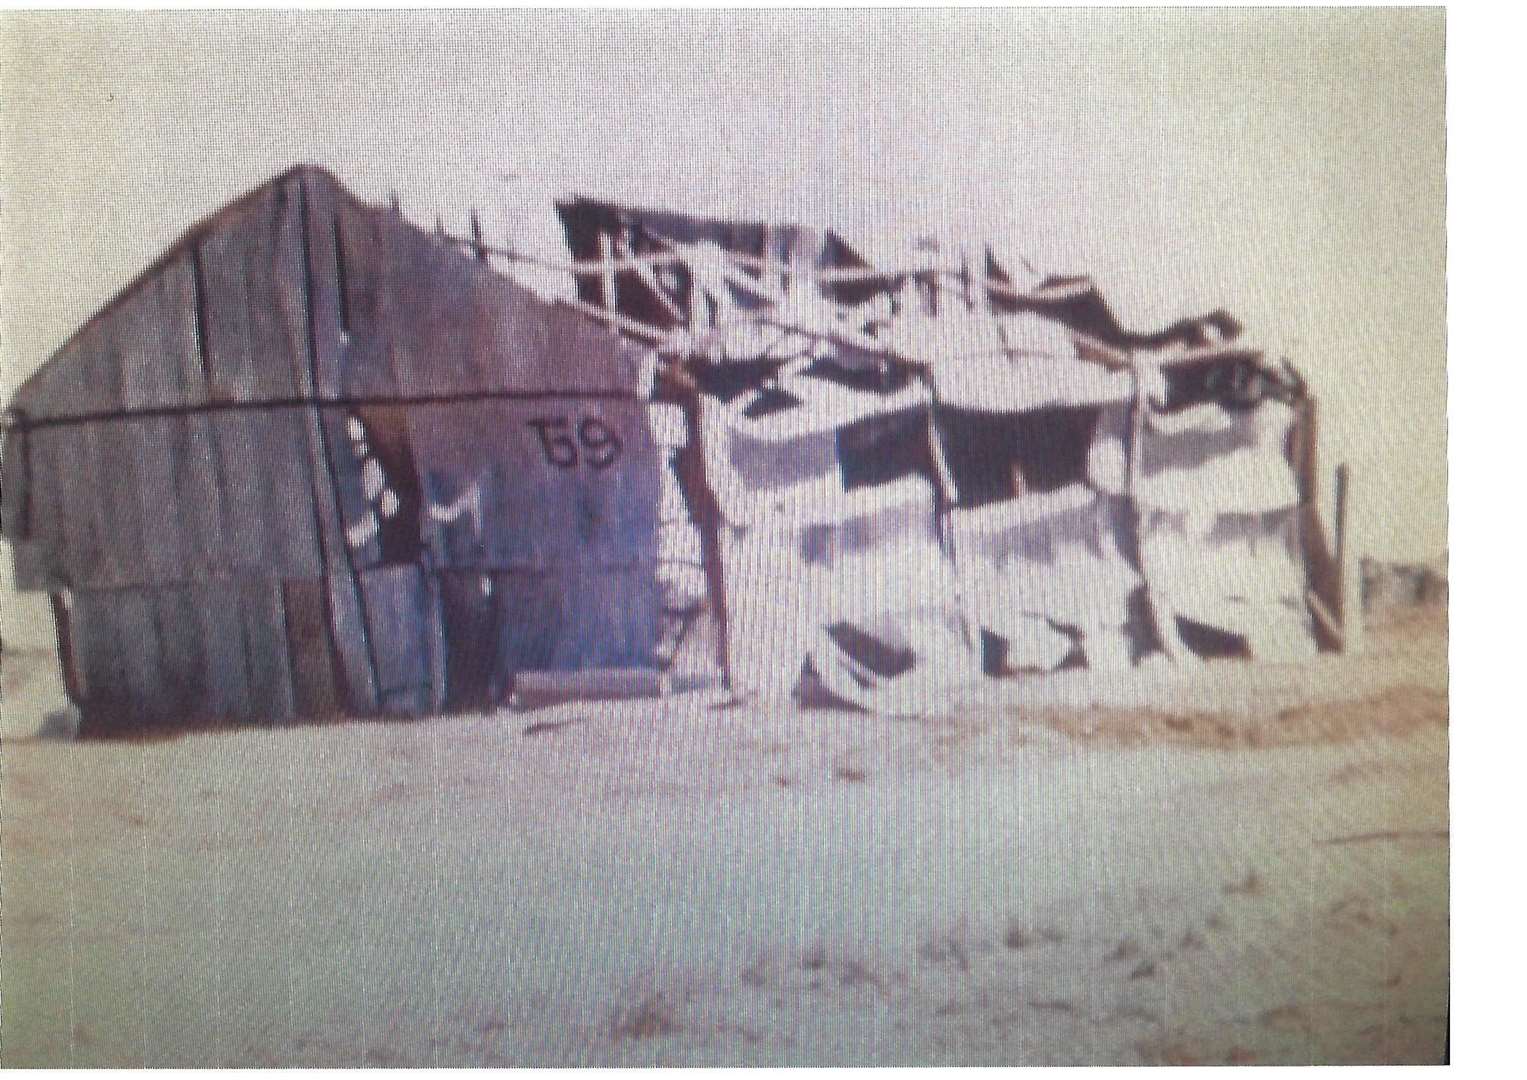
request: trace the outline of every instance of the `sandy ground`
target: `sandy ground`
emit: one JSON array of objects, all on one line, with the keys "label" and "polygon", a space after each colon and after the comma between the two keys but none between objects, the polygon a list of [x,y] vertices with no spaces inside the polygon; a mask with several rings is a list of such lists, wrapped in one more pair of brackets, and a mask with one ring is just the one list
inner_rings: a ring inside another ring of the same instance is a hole
[{"label": "sandy ground", "polygon": [[[887,721],[849,712],[712,709],[704,695],[394,724],[354,723],[112,744],[6,740],[0,760],[0,1064],[23,1065],[753,1064],[1433,1062],[1443,1054],[1448,1002],[1448,718],[1445,614],[1415,611],[1370,634],[1369,655],[1288,668],[1221,662],[1192,675],[1103,688],[1076,677],[1033,683],[923,721]],[[25,677],[11,664],[6,694],[13,701]]]}]

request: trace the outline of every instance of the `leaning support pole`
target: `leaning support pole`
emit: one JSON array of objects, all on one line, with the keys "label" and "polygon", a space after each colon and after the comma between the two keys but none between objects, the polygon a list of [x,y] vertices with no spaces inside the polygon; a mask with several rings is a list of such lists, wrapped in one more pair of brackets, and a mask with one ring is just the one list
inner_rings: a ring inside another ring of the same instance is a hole
[{"label": "leaning support pole", "polygon": [[1353,522],[1351,468],[1344,462],[1335,471],[1335,545],[1340,587],[1339,616],[1342,630],[1341,651],[1350,654],[1359,654],[1363,651],[1364,634],[1360,560],[1353,549],[1352,536]]},{"label": "leaning support pole", "polygon": [[71,615],[71,600],[65,593],[55,590],[48,594],[55,627],[56,645],[64,688],[68,701],[78,708],[82,708],[86,694],[76,666]]}]

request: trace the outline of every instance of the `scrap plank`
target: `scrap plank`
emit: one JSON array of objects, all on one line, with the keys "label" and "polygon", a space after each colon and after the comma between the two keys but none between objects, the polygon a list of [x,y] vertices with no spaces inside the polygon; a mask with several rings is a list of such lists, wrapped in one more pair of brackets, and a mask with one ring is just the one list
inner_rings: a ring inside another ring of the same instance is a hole
[{"label": "scrap plank", "polygon": [[355,575],[346,569],[336,569],[325,576],[324,585],[327,591],[330,628],[344,682],[344,702],[346,711],[358,715],[373,715],[379,711],[379,695],[376,665],[372,655],[369,627]]},{"label": "scrap plank", "polygon": [[[67,442],[56,429],[37,429],[26,432],[23,460],[28,474],[25,484],[25,510],[26,540],[20,540],[15,530],[6,533],[12,541],[15,560],[15,586],[19,589],[70,587],[73,580],[70,570],[72,566],[63,482],[67,477],[67,462],[55,462],[59,452],[67,454]],[[16,500],[10,476],[6,475],[6,512],[14,512],[22,500]],[[17,457],[7,453],[5,461],[7,471],[18,468]]]},{"label": "scrap plank", "polygon": [[327,717],[341,712],[344,704],[342,679],[325,611],[324,585],[320,579],[283,581],[283,607],[286,618],[286,633],[293,686],[293,712],[302,717]]},{"label": "scrap plank", "polygon": [[180,632],[197,634],[201,650],[204,675],[202,706],[208,716],[238,718],[251,716],[257,706],[250,693],[250,677],[244,644],[244,622],[237,611],[230,613],[227,593],[229,587],[224,580],[199,584],[186,590],[183,628]]},{"label": "scrap plank", "polygon": [[229,514],[229,499],[212,418],[202,414],[192,414],[166,420],[163,427],[174,492],[173,499],[168,505],[185,542],[181,579],[189,581],[203,580],[225,574],[230,564],[225,554],[232,525]]},{"label": "scrap plank", "polygon": [[[223,509],[228,526],[216,565],[222,573],[270,570],[279,573],[288,569],[271,565],[270,554],[274,546],[277,523],[271,520],[272,513],[282,509],[269,490],[268,455],[281,449],[270,446],[260,437],[265,427],[260,415],[243,411],[226,411],[207,415],[217,452],[218,469],[223,489]],[[295,567],[287,572],[300,573]]]},{"label": "scrap plank", "polygon": [[302,427],[304,409],[296,408],[219,413],[207,418],[216,443],[224,513],[228,523],[227,557],[220,565],[222,572],[246,571],[278,576],[318,576],[323,567],[312,482],[306,458]]},{"label": "scrap plank", "polygon": [[[197,248],[205,365],[210,379],[209,399],[245,402],[288,399],[299,393],[296,372],[305,359],[304,336],[293,332],[292,302],[282,283],[291,273],[300,245],[300,233],[296,231],[297,210],[289,181],[273,186],[250,202],[244,212],[202,236]],[[302,330],[303,319],[298,317],[295,329]]]},{"label": "scrap plank", "polygon": [[269,577],[252,575],[237,579],[233,590],[244,632],[243,639],[250,691],[249,718],[269,723],[287,722],[295,716],[292,675],[288,661],[289,647],[286,635],[286,619],[279,580]]},{"label": "scrap plank", "polygon": [[207,661],[208,645],[196,618],[195,605],[214,601],[195,586],[159,586],[150,591],[159,638],[159,658],[164,697],[175,714],[187,718],[206,718],[218,715],[213,708]]},{"label": "scrap plank", "polygon": [[427,631],[430,622],[429,599],[421,568],[412,565],[386,567],[367,571],[359,576],[366,612],[366,621],[378,673],[380,707],[387,712],[415,714],[426,712],[432,689],[431,667]]},{"label": "scrap plank", "polygon": [[393,343],[389,314],[388,243],[392,230],[388,224],[389,216],[347,200],[341,200],[335,209],[331,228],[335,259],[335,288],[340,314],[340,328],[346,339],[339,379],[339,393],[346,397],[396,397],[400,392],[392,357]]},{"label": "scrap plank", "polygon": [[61,523],[67,538],[68,578],[77,588],[109,582],[113,576],[109,535],[111,524],[102,510],[106,487],[111,483],[110,476],[102,471],[95,423],[85,423],[55,430],[57,437],[49,440],[50,484],[60,492],[62,506]]},{"label": "scrap plank", "polygon": [[306,321],[304,328],[314,376],[314,391],[318,397],[331,399],[345,396],[343,373],[350,337],[345,328],[346,299],[340,290],[341,256],[336,219],[337,192],[334,183],[323,173],[309,172],[300,177],[298,192],[303,251],[303,315]]},{"label": "scrap plank", "polygon": [[264,468],[261,484],[264,511],[270,524],[265,568],[277,576],[316,578],[324,572],[321,527],[304,440],[305,410],[298,407],[259,412],[250,417],[251,435],[260,447]]},{"label": "scrap plank", "polygon": [[113,346],[112,353],[121,381],[122,406],[129,411],[200,404],[206,401],[206,382],[199,344],[197,289],[190,258],[182,257],[167,261],[146,277],[104,318],[104,328]]},{"label": "scrap plank", "polygon": [[145,584],[185,581],[189,579],[189,552],[196,549],[199,518],[182,505],[178,497],[176,472],[185,449],[184,431],[187,425],[183,417],[155,417],[121,424],[132,441],[132,453],[135,464],[132,486],[126,490],[136,495],[136,510],[144,529],[139,555],[140,581]]},{"label": "scrap plank", "polygon": [[119,420],[80,425],[81,438],[94,445],[79,465],[73,481],[95,488],[103,557],[92,583],[112,587],[146,584],[148,563],[144,552],[162,530],[165,515],[174,513],[167,508],[158,514],[148,515],[141,496],[142,473],[151,466],[156,447],[146,438],[140,423]]}]

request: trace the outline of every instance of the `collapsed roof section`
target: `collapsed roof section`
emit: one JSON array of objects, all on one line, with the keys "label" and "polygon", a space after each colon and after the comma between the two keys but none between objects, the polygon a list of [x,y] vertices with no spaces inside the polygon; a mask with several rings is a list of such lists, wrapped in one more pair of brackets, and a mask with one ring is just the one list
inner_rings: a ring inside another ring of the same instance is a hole
[{"label": "collapsed roof section", "polygon": [[[581,305],[626,335],[653,344],[657,393],[695,402],[695,439],[672,447],[691,515],[721,568],[727,612],[728,667],[744,688],[787,690],[803,660],[838,695],[878,708],[925,707],[954,669],[949,636],[982,642],[988,673],[1064,665],[1129,666],[1155,655],[1176,659],[1225,653],[1293,658],[1342,635],[1339,576],[1314,509],[1314,405],[1297,370],[1244,342],[1241,323],[1222,309],[1146,333],[1123,328],[1089,278],[1013,273],[989,247],[946,248],[923,242],[902,265],[874,266],[831,231],[718,220],[577,199],[560,203]],[[882,654],[902,657],[889,677],[843,643],[879,636]]]},{"label": "collapsed roof section", "polygon": [[708,318],[709,312],[693,310],[696,262],[734,270],[754,279],[754,285],[732,280],[734,292],[760,297],[756,285],[788,292],[794,283],[806,281],[833,304],[850,308],[883,298],[899,298],[912,284],[927,312],[938,314],[941,303],[979,300],[981,308],[1000,314],[1033,313],[1116,349],[1159,351],[1220,345],[1240,337],[1243,326],[1224,310],[1181,320],[1157,331],[1142,333],[1124,329],[1094,283],[1085,276],[1039,275],[1027,267],[1023,287],[1014,282],[1018,269],[1004,264],[990,245],[949,252],[930,239],[912,243],[913,258],[894,266],[875,267],[832,230],[735,221],[632,208],[580,197],[557,202],[573,257],[581,265],[575,272],[579,299],[666,330]]}]

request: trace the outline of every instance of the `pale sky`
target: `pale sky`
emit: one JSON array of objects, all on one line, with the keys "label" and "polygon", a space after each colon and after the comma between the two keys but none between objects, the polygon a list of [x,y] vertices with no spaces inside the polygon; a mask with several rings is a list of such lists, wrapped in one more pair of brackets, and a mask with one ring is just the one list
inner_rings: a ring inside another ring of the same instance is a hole
[{"label": "pale sky", "polygon": [[1351,461],[1359,484],[1359,548],[1386,557],[1430,557],[1446,545],[1446,390],[1443,15],[1440,10],[1372,9],[803,13],[313,15],[0,15],[0,387],[7,393],[194,221],[298,161],[326,164],[357,194],[379,200],[396,189],[406,206],[463,226],[472,204],[562,190],[676,208],[833,225],[846,234],[970,230],[1048,270],[1091,273],[1126,324],[1144,330],[1222,305],[1240,314],[1256,339],[1293,357],[1322,399],[1322,465]]}]

